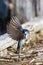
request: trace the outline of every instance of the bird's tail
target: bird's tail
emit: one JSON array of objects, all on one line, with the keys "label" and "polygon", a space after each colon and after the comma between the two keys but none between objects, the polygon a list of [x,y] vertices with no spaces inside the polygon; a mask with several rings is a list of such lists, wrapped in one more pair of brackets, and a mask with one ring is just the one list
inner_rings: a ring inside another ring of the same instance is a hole
[{"label": "bird's tail", "polygon": [[17,49],[18,53],[20,49],[20,41],[18,41]]}]

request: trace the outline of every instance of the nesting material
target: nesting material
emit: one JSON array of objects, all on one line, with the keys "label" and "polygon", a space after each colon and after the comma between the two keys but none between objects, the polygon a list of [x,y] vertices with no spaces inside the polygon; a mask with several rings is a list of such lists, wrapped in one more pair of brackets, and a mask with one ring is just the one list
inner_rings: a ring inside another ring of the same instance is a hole
[{"label": "nesting material", "polygon": [[41,34],[43,37],[43,29],[41,29]]},{"label": "nesting material", "polygon": [[7,49],[6,49],[2,51],[0,51],[0,57],[6,57],[7,55]]}]

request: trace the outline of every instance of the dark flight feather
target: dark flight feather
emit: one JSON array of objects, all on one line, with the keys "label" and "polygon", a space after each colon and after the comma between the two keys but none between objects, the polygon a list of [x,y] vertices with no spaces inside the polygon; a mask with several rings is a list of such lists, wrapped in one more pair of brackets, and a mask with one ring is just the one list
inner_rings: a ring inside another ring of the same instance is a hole
[{"label": "dark flight feather", "polygon": [[19,22],[18,18],[13,16],[11,19],[10,23],[9,24],[8,26],[7,24],[7,32],[13,39],[18,40],[22,39],[24,36],[22,32],[21,33],[22,28]]}]

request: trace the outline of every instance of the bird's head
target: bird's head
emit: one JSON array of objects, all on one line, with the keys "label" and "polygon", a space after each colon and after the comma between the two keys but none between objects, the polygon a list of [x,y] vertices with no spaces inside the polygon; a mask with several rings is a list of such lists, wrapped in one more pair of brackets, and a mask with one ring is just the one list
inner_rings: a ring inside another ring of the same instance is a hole
[{"label": "bird's head", "polygon": [[22,31],[23,35],[24,33],[24,38],[27,40],[28,39],[29,31],[30,30],[24,29]]},{"label": "bird's head", "polygon": [[22,32],[25,36],[26,35],[30,32],[26,29],[23,29]]}]

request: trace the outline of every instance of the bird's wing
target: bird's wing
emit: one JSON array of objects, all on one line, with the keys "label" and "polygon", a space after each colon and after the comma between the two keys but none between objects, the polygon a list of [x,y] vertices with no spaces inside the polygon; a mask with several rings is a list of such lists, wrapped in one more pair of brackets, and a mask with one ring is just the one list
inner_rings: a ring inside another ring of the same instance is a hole
[{"label": "bird's wing", "polygon": [[20,32],[22,28],[18,18],[15,16],[14,18],[14,15],[11,19],[11,23],[16,27],[16,30],[17,28]]},{"label": "bird's wing", "polygon": [[19,40],[23,38],[23,35],[21,31],[22,28],[20,24],[18,19],[16,17],[12,17],[10,23],[7,27],[7,31],[13,39]]}]

